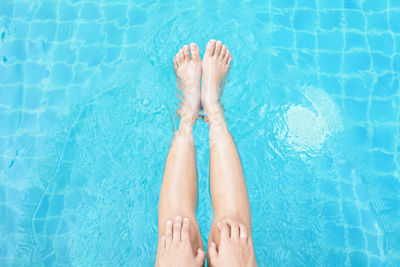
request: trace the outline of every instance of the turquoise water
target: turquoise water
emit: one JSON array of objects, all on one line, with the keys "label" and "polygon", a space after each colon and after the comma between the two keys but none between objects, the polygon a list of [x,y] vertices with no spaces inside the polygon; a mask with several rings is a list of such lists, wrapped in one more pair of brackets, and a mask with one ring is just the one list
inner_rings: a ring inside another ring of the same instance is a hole
[{"label": "turquoise water", "polygon": [[[241,156],[251,201],[253,229],[256,256],[260,266],[400,266],[400,260],[400,88],[400,0],[332,0],[208,1],[39,1],[1,0],[0,5],[0,162],[0,266],[152,266],[155,260],[157,236],[157,205],[164,165],[176,121],[173,117],[177,104],[172,58],[182,45],[197,42],[203,52],[208,39],[214,38],[224,41],[233,56],[230,77],[225,89],[223,99],[229,124]],[[205,243],[212,219],[208,177],[208,127],[200,120],[195,127],[199,183],[198,219]]]}]

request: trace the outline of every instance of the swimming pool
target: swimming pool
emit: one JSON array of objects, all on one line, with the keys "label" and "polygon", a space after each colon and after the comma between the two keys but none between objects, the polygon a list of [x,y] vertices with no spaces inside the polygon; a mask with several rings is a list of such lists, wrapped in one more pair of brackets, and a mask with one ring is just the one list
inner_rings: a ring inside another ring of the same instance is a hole
[{"label": "swimming pool", "polygon": [[[157,236],[157,205],[164,165],[176,121],[173,117],[177,104],[172,58],[182,45],[197,42],[203,54],[207,40],[214,38],[225,43],[233,56],[230,77],[225,89],[223,99],[229,124],[240,153],[250,196],[256,257],[260,266],[400,266],[400,123],[399,95],[400,51],[400,2],[393,0],[311,0],[227,1],[80,1],[76,0],[38,1],[5,0],[0,2],[0,198],[0,266],[152,266],[155,259]],[[205,244],[212,219],[212,212],[208,186],[208,127],[200,120],[195,127],[199,184],[198,219]]]}]

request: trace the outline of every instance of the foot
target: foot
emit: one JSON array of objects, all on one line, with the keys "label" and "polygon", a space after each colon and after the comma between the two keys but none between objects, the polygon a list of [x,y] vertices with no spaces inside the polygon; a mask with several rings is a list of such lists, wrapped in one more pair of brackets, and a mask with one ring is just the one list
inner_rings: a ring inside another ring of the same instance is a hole
[{"label": "foot", "polygon": [[179,51],[173,59],[174,67],[177,78],[178,89],[180,90],[183,96],[182,102],[178,111],[181,117],[192,117],[193,119],[197,118],[200,107],[200,93],[201,71],[201,60],[198,46],[193,43],[190,46],[190,50],[191,56],[189,53],[189,47],[186,45],[181,49]]},{"label": "foot", "polygon": [[193,255],[189,234],[189,220],[185,218],[182,226],[182,219],[179,217],[177,217],[174,222],[170,221],[167,222],[166,233],[162,240],[161,248],[158,261],[155,266],[161,267],[165,266],[168,267],[172,266],[181,267],[198,267],[203,266],[205,257],[204,251],[199,248],[197,251],[197,255]]},{"label": "foot", "polygon": [[257,266],[251,236],[248,236],[247,230],[244,225],[231,222],[226,223],[220,222],[217,226],[220,232],[221,236],[220,243],[217,250],[215,242],[211,243],[208,253],[210,262],[212,266],[216,266],[249,267]]},{"label": "foot", "polygon": [[226,47],[221,41],[210,40],[207,45],[205,54],[202,61],[202,77],[203,87],[202,85],[201,99],[202,105],[205,111],[209,115],[216,110],[221,110],[220,100],[219,100],[223,90],[223,86],[225,82],[227,74],[228,74],[232,57],[229,51]]}]

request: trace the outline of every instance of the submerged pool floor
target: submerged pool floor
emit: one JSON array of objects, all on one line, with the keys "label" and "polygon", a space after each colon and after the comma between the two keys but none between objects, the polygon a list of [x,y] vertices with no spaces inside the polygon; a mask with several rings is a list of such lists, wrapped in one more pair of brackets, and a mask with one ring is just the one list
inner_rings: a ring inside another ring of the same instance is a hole
[{"label": "submerged pool floor", "polygon": [[[400,266],[400,88],[400,2],[393,0],[186,1],[82,1],[74,0],[44,1],[2,0],[0,7],[0,266],[152,266],[155,260],[157,236],[157,205],[165,161],[173,134],[174,114],[178,104],[172,58],[182,45],[197,42],[203,54],[208,39],[214,38],[225,43],[233,56],[231,71],[223,96],[227,119],[241,157],[251,202],[254,243],[259,266]],[[207,124],[199,120],[195,126],[199,187],[198,220],[205,245],[212,219],[208,174],[209,156]]]}]

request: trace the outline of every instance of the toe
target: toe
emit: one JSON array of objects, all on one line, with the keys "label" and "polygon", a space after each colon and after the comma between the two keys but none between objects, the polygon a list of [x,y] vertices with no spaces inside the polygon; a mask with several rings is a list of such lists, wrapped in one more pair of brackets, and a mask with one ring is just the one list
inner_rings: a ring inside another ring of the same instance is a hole
[{"label": "toe", "polygon": [[179,52],[175,55],[174,60],[174,65],[175,63],[178,68],[179,64]]},{"label": "toe", "polygon": [[201,249],[200,248],[197,250],[197,254],[195,259],[197,267],[198,266],[203,266],[203,265],[205,258],[205,252]]},{"label": "toe", "polygon": [[230,65],[232,60],[232,55],[230,55],[227,62],[227,65]]},{"label": "toe", "polygon": [[221,239],[225,239],[229,238],[229,229],[227,224],[225,223],[219,222],[217,225],[218,228],[221,234]]},{"label": "toe", "polygon": [[225,58],[226,53],[227,49],[225,45],[223,45],[221,51],[220,57],[223,59]]},{"label": "toe", "polygon": [[173,63],[174,69],[177,69],[178,66],[176,61],[176,57],[173,58]]},{"label": "toe", "polygon": [[161,249],[161,253],[163,253],[165,251],[166,247],[166,238],[164,235],[162,238]]},{"label": "toe", "polygon": [[189,224],[189,220],[188,218],[184,218],[183,223],[182,229],[181,236],[182,241],[190,241],[189,233],[189,229],[190,225]]},{"label": "toe", "polygon": [[211,56],[214,55],[214,52],[216,44],[216,40],[213,39],[209,41],[206,48],[206,54],[207,56]]},{"label": "toe", "polygon": [[181,234],[182,220],[179,216],[175,218],[174,224],[173,237],[173,241],[175,242],[179,242],[181,239]]},{"label": "toe", "polygon": [[231,232],[230,237],[233,239],[239,239],[239,225],[237,223],[233,221],[229,221],[229,224],[231,228]]},{"label": "toe", "polygon": [[224,58],[224,62],[227,63],[229,59],[230,55],[230,52],[227,48],[226,53]]},{"label": "toe", "polygon": [[189,49],[188,45],[184,45],[183,48],[183,52],[185,60],[189,60],[190,58],[189,53]]},{"label": "toe", "polygon": [[210,246],[209,245],[208,254],[210,258],[211,263],[214,263],[217,256],[218,255],[217,250],[216,244],[213,241]]},{"label": "toe", "polygon": [[216,44],[215,54],[218,56],[220,55],[222,47],[222,43],[221,41],[217,41]]},{"label": "toe", "polygon": [[168,246],[172,241],[172,221],[170,220],[168,220],[166,228],[166,246]]},{"label": "toe", "polygon": [[248,238],[247,244],[248,243],[249,248],[252,248],[253,247],[253,243],[252,238],[250,235]]},{"label": "toe", "polygon": [[197,61],[201,60],[200,58],[199,49],[197,45],[198,44],[193,43],[191,44],[190,45],[190,50],[192,57],[193,60]]},{"label": "toe", "polygon": [[183,63],[184,59],[184,56],[183,49],[180,49],[179,51],[179,55],[180,63]]},{"label": "toe", "polygon": [[239,224],[240,235],[240,239],[245,242],[247,242],[247,237],[248,237],[246,225],[245,227],[243,224]]}]

